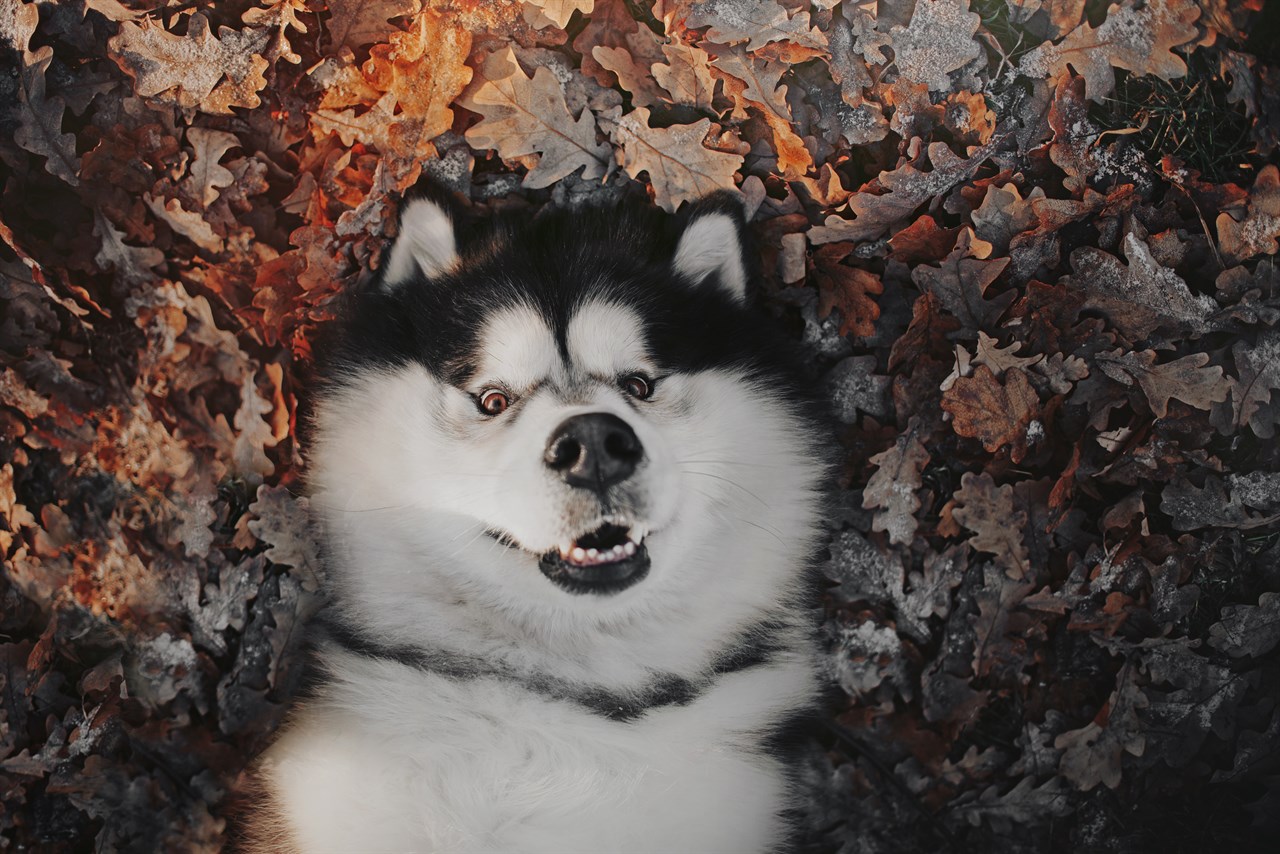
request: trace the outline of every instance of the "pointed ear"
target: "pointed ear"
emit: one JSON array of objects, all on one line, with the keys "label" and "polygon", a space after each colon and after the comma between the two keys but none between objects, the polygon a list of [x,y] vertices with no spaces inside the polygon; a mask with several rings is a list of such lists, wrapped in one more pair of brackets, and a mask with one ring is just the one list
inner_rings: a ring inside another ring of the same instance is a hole
[{"label": "pointed ear", "polygon": [[672,266],[674,272],[694,284],[711,281],[737,301],[745,301],[747,284],[747,267],[744,242],[745,222],[740,203],[735,199],[714,197],[701,203],[693,209],[678,242]]},{"label": "pointed ear", "polygon": [[436,276],[451,269],[459,260],[453,226],[450,216],[442,206],[426,198],[418,198],[406,202],[400,213],[399,234],[390,251],[381,282],[381,289],[388,291],[393,290],[420,272],[428,277]]}]

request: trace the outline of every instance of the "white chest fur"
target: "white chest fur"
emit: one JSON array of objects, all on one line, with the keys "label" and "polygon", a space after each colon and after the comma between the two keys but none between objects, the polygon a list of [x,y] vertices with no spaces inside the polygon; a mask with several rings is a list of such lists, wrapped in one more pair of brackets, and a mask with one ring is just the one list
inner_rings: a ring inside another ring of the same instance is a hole
[{"label": "white chest fur", "polygon": [[800,662],[785,660],[725,675],[685,705],[657,706],[628,721],[612,721],[573,702],[549,699],[497,678],[454,680],[388,661],[343,656],[354,669],[327,687],[320,699],[302,707],[289,730],[269,752],[262,769],[290,835],[304,852],[743,852],[775,850],[785,829],[778,813],[789,806],[783,767],[759,749],[762,732],[813,695],[813,676]]}]

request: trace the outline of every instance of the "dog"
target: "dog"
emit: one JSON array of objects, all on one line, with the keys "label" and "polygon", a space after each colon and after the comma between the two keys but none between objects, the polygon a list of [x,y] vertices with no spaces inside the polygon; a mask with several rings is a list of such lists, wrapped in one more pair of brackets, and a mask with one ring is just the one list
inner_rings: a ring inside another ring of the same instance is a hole
[{"label": "dog", "polygon": [[756,277],[740,202],[720,194],[669,215],[644,206],[546,211],[533,218],[494,220],[460,245],[449,205],[421,197],[402,207],[399,234],[370,283],[353,294],[316,403],[308,482],[322,534],[330,601],[316,627],[312,685],[256,768],[259,798],[250,823],[248,850],[318,852],[772,852],[785,847],[797,799],[785,734],[815,703],[821,689],[808,576],[820,535],[827,475],[822,414],[776,321],[750,305]]}]

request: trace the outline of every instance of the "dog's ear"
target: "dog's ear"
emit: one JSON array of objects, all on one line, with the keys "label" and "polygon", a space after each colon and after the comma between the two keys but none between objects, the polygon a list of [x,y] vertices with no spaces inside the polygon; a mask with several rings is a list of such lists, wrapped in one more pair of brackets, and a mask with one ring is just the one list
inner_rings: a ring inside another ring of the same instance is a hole
[{"label": "dog's ear", "polygon": [[685,224],[678,240],[672,267],[675,273],[694,284],[712,282],[738,302],[746,300],[748,269],[744,240],[746,225],[741,203],[727,192],[703,199],[684,212]]},{"label": "dog's ear", "polygon": [[459,259],[453,224],[449,213],[442,205],[428,198],[415,198],[405,202],[400,212],[399,223],[399,234],[391,248],[380,284],[382,291],[392,292],[420,272],[429,278],[448,271],[455,266]]}]

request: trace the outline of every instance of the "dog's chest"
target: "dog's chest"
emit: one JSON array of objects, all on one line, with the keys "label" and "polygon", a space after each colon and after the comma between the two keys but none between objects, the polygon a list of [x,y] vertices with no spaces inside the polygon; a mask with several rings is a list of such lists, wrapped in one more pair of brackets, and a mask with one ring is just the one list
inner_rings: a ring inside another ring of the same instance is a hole
[{"label": "dog's chest", "polygon": [[754,749],[748,734],[760,721],[744,720],[732,686],[714,688],[687,705],[662,707],[626,723],[610,720],[570,703],[550,700],[494,680],[467,682],[418,679],[412,692],[399,685],[382,703],[375,691],[355,704],[325,704],[305,708],[292,728],[271,751],[266,768],[303,851],[635,851],[680,850],[748,852],[770,850],[777,841],[786,788],[779,765]]}]

